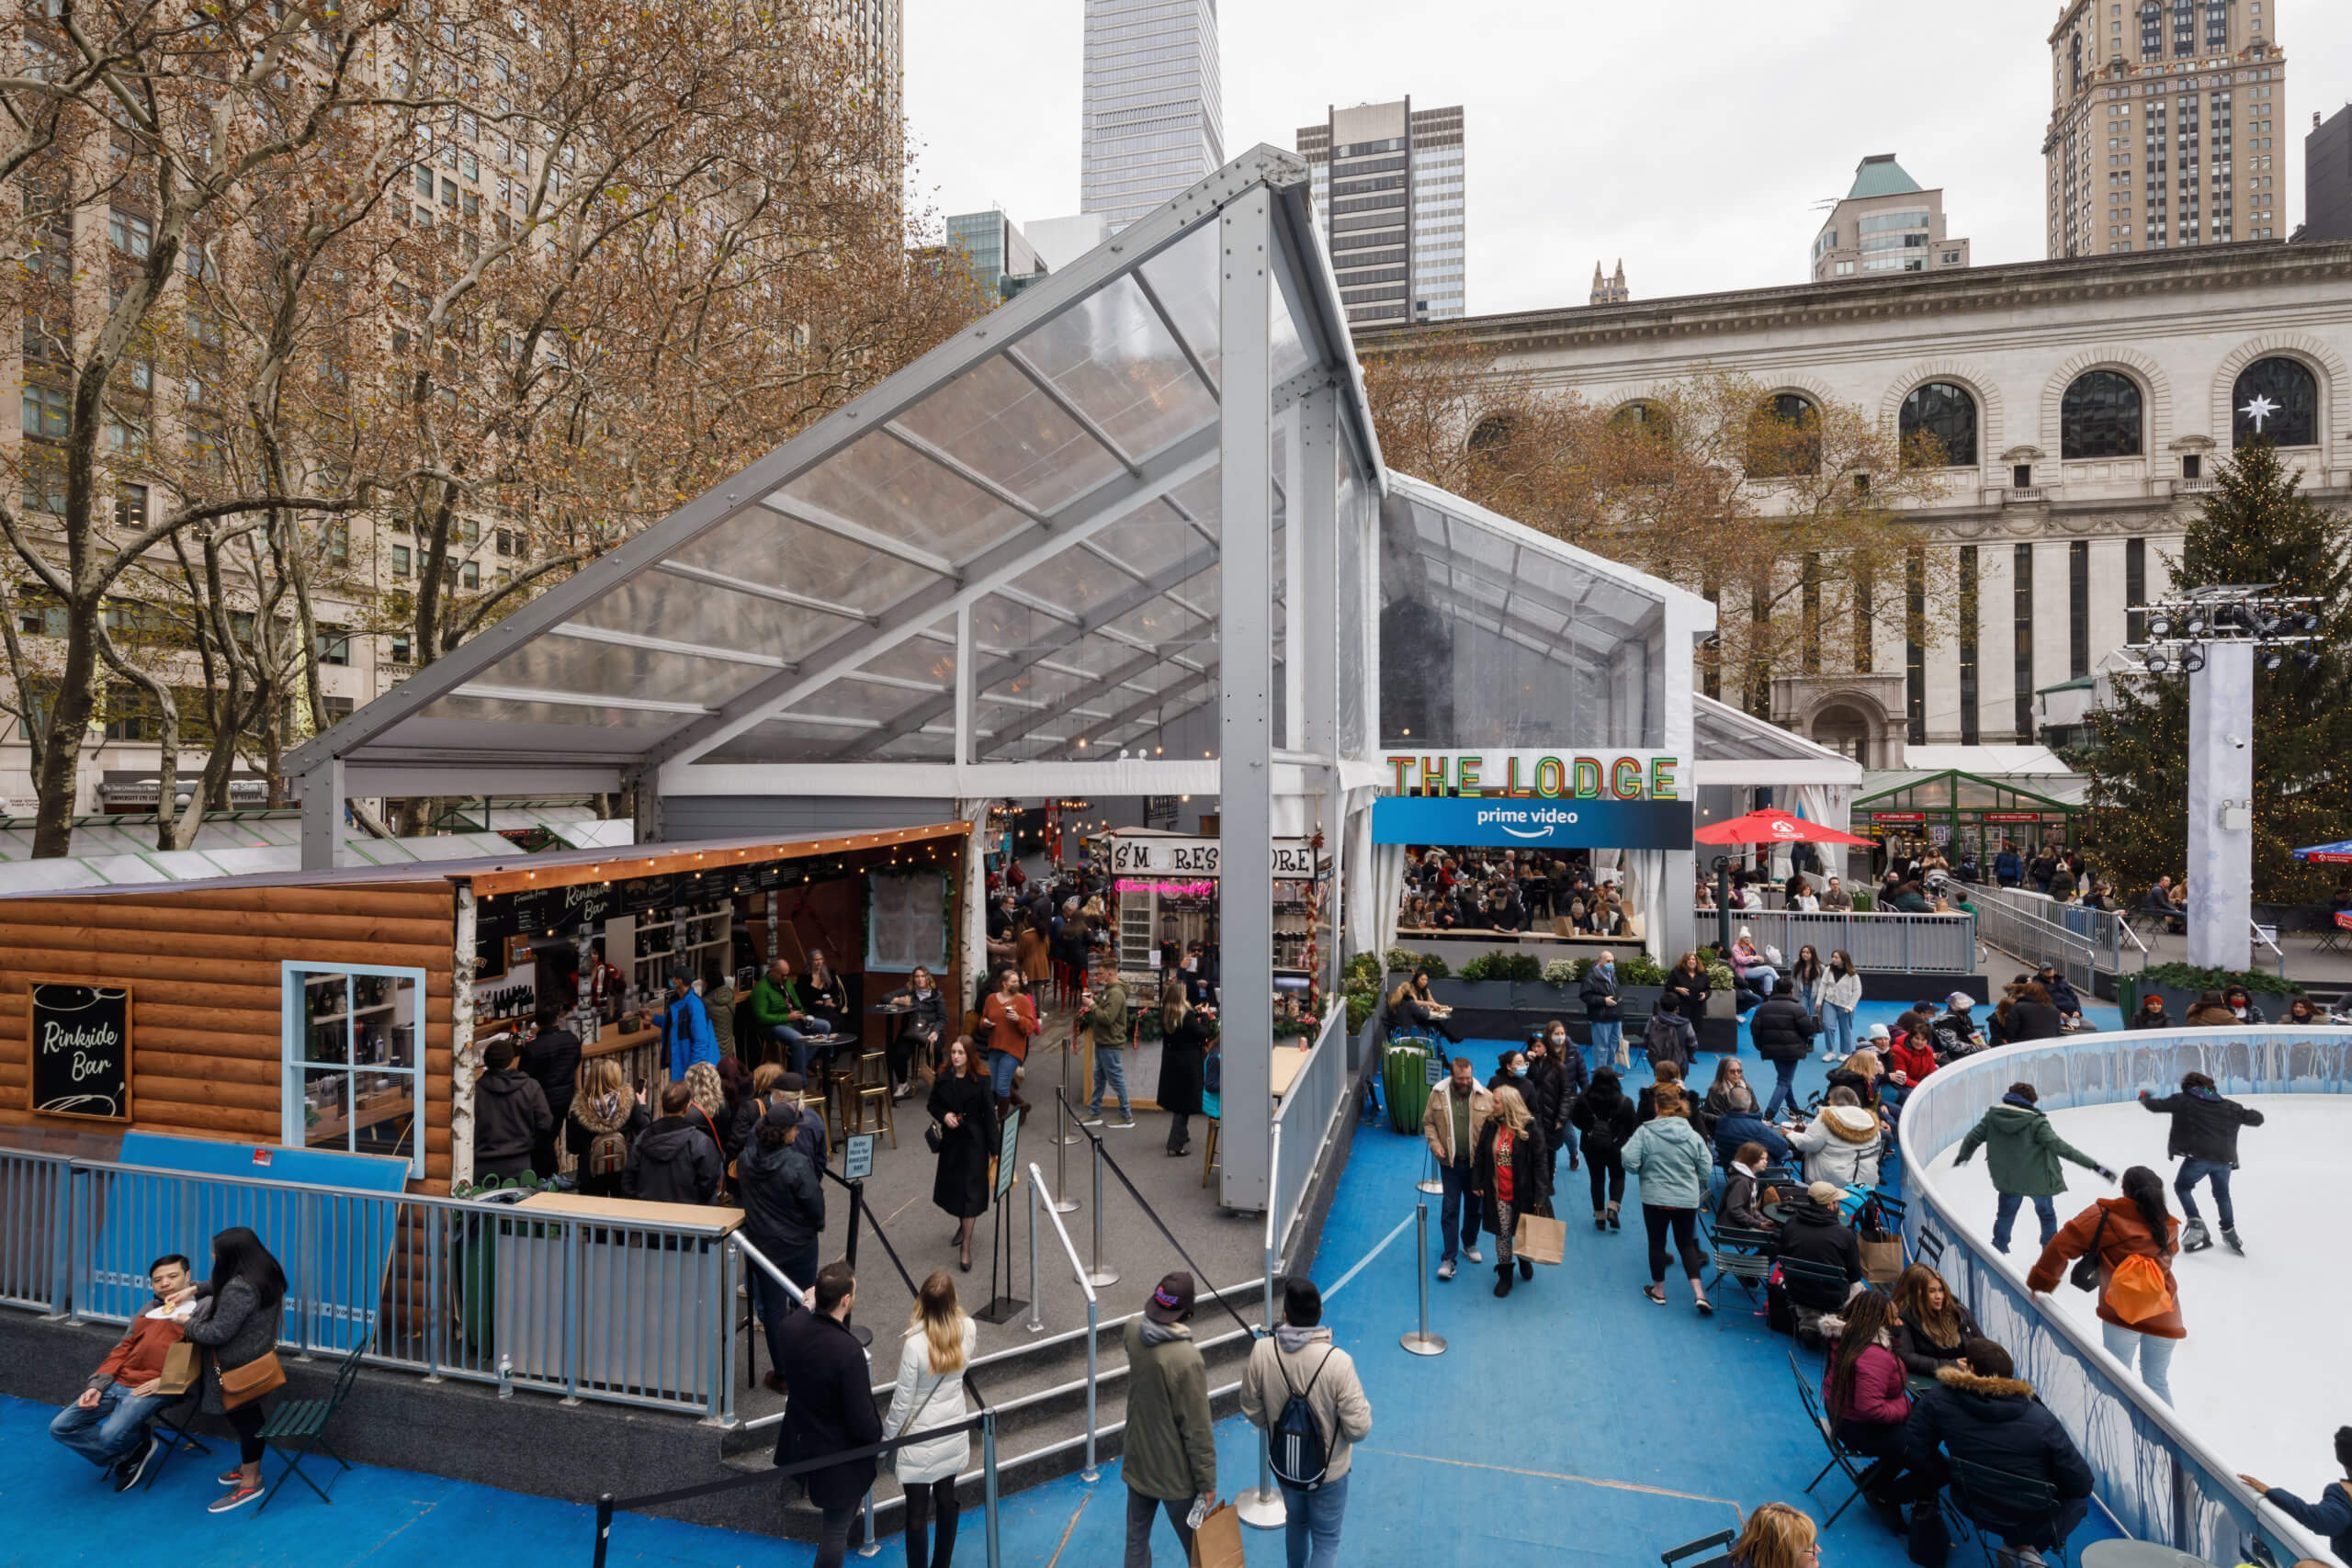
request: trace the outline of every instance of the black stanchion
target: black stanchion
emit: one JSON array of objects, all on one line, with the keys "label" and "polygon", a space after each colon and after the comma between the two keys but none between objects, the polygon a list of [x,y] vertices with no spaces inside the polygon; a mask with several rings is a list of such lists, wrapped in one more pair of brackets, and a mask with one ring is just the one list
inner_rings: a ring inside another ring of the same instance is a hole
[{"label": "black stanchion", "polygon": [[600,1495],[597,1508],[597,1523],[594,1556],[594,1568],[605,1568],[609,1538],[616,1502],[610,1493]]}]

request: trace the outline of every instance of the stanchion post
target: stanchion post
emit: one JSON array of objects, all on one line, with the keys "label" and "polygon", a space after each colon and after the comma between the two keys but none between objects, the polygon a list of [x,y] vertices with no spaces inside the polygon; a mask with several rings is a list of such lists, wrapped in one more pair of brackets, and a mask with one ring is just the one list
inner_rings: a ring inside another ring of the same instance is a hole
[{"label": "stanchion post", "polygon": [[1040,1201],[1037,1183],[1032,1182],[1029,1186],[1029,1290],[1030,1314],[1025,1326],[1030,1334],[1043,1332],[1042,1304],[1038,1285],[1038,1207]]},{"label": "stanchion post", "polygon": [[[1239,1493],[1235,1498],[1235,1508],[1243,1525],[1268,1530],[1284,1527],[1288,1509],[1272,1477],[1269,1430],[1263,1426],[1258,1428],[1258,1486]],[[1280,1224],[1280,1149],[1283,1124],[1276,1120],[1271,1131],[1268,1173],[1268,1208],[1265,1222],[1262,1291],[1263,1334],[1270,1338],[1273,1333],[1273,1283]]]},{"label": "stanchion post", "polygon": [[1399,1337],[1402,1348],[1414,1355],[1433,1356],[1442,1354],[1447,1348],[1446,1340],[1430,1332],[1428,1250],[1426,1238],[1428,1205],[1422,1202],[1416,1205],[1416,1242],[1414,1264],[1419,1288],[1419,1313],[1418,1329]]},{"label": "stanchion post", "polygon": [[1104,1267],[1102,1258],[1103,1203],[1102,1173],[1103,1149],[1097,1140],[1092,1145],[1092,1269],[1089,1275],[1089,1283],[1099,1289],[1117,1282],[1121,1276],[1117,1269]]},{"label": "stanchion post", "polygon": [[[1057,1095],[1066,1106],[1073,1087],[1070,1081],[1070,1066],[1078,1049],[1078,1027],[1074,1020],[1065,1050]],[[1057,1130],[1054,1141],[1057,1145],[1065,1147],[1076,1144],[1081,1135],[1065,1122],[1057,1121]],[[1062,1173],[1057,1168],[1057,1183],[1061,1180]]]},{"label": "stanchion post", "polygon": [[1429,1149],[1424,1140],[1425,1158],[1425,1168],[1430,1173],[1416,1184],[1417,1190],[1429,1195],[1440,1195],[1442,1191],[1442,1183],[1437,1175],[1434,1150]]},{"label": "stanchion post", "polygon": [[601,1494],[597,1505],[596,1535],[594,1552],[594,1568],[605,1568],[608,1542],[615,1509],[615,1498],[610,1493]]},{"label": "stanchion post", "polygon": [[1057,1193],[1049,1201],[1056,1213],[1072,1213],[1079,1207],[1077,1201],[1068,1195],[1067,1168],[1067,1147],[1078,1141],[1080,1134],[1070,1129],[1068,1094],[1057,1089],[1057,1134],[1052,1141],[1056,1146],[1057,1176]]},{"label": "stanchion post", "polygon": [[1001,1568],[1000,1502],[997,1447],[996,1415],[992,1408],[983,1410],[982,1437],[983,1440],[984,1503],[986,1553],[988,1568]]},{"label": "stanchion post", "polygon": [[878,1540],[876,1537],[874,1523],[874,1495],[870,1485],[863,1502],[863,1509],[865,1525],[863,1544],[857,1549],[857,1555],[863,1558],[871,1558],[878,1554],[880,1550]]},{"label": "stanchion post", "polygon": [[1082,1481],[1090,1484],[1096,1483],[1100,1474],[1096,1457],[1099,1318],[1099,1302],[1090,1297],[1088,1304],[1086,1405],[1087,1414],[1085,1462],[1081,1474]]}]

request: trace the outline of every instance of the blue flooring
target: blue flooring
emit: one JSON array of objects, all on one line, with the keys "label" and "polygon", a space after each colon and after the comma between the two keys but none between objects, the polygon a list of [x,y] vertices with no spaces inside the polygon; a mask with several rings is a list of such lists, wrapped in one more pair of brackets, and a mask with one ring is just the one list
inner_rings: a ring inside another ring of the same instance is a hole
[{"label": "blue flooring", "polygon": [[[1341,1560],[1432,1568],[1641,1563],[1679,1543],[1733,1527],[1759,1502],[1783,1500],[1826,1517],[1802,1491],[1823,1461],[1790,1384],[1790,1340],[1771,1334],[1733,1287],[1717,1293],[1718,1315],[1700,1319],[1684,1298],[1657,1308],[1638,1293],[1648,1274],[1638,1230],[1602,1236],[1577,1224],[1584,1177],[1562,1169],[1563,1213],[1571,1218],[1566,1260],[1498,1302],[1489,1268],[1430,1285],[1432,1329],[1450,1343],[1437,1359],[1406,1355],[1397,1337],[1414,1325],[1420,1261],[1408,1230],[1330,1295],[1327,1321],[1357,1359],[1374,1411],[1374,1430],[1356,1452]],[[45,1438],[48,1408],[0,1398],[0,1437],[17,1458],[0,1477],[0,1564],[118,1566],[127,1551],[161,1551],[176,1568],[318,1568],[481,1562],[585,1564],[593,1544],[594,1509],[473,1483],[361,1465],[339,1479],[331,1509],[293,1482],[265,1514],[205,1515],[218,1461],[178,1455],[153,1492],[114,1495],[96,1470]],[[1120,1561],[1125,1498],[1114,1466],[1091,1488],[1072,1475],[1006,1498],[1002,1560],[1012,1568],[1092,1568]],[[1313,1269],[1329,1291],[1414,1211],[1422,1145],[1382,1128],[1360,1134]],[[632,1515],[615,1526],[609,1561],[616,1568],[808,1564],[808,1545]],[[1825,1543],[1839,1568],[1899,1568],[1902,1545],[1858,1503]],[[1256,1434],[1237,1418],[1219,1425],[1219,1484],[1225,1495],[1255,1483]],[[1282,1534],[1247,1531],[1251,1568],[1283,1562]],[[983,1563],[979,1509],[967,1503],[958,1560]],[[1901,1002],[1865,1002],[1860,1022],[1891,1021]],[[1802,1092],[1822,1089],[1826,1066],[1815,1059],[1800,1071]],[[1162,1527],[1154,1562],[1181,1563],[1173,1537]],[[1502,1042],[1475,1042],[1467,1054],[1489,1061]],[[874,1562],[903,1562],[894,1537]],[[2075,1544],[2103,1533],[2097,1510]],[[1798,1364],[1817,1381],[1818,1359],[1798,1351]]]}]

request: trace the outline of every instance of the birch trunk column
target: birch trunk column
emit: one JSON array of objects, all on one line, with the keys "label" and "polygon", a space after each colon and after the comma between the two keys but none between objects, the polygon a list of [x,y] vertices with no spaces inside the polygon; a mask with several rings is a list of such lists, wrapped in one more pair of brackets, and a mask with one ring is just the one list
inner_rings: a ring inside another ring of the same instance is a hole
[{"label": "birch trunk column", "polygon": [[2205,666],[2189,676],[2189,749],[2188,787],[2188,962],[2193,965],[2243,972],[2250,963],[2251,822],[2254,644],[2225,640],[2203,645]]}]

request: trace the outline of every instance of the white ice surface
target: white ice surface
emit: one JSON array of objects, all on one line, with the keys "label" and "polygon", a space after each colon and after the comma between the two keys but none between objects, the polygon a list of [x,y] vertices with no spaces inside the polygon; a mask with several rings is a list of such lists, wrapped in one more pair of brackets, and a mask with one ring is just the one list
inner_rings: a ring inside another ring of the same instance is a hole
[{"label": "white ice surface", "polygon": [[[2191,1433],[2226,1464],[2310,1500],[2339,1473],[2332,1460],[2332,1434],[2352,1418],[2352,1226],[2345,1203],[2352,1190],[2352,1099],[2320,1094],[2238,1097],[2267,1118],[2263,1127],[2242,1129],[2232,1198],[2246,1257],[2233,1255],[2222,1241],[2209,1183],[2196,1189],[2199,1213],[2214,1236],[2214,1247],[2174,1260],[2188,1337],[2178,1344],[2169,1373],[2177,1411]],[[2165,1179],[2167,1207],[2180,1213],[2170,1184],[2179,1167],[2164,1154],[2171,1119],[2127,1103],[2052,1111],[2054,1126],[2071,1144],[2120,1173],[2136,1163],[2155,1169]],[[1983,1151],[1955,1170],[1950,1149],[1928,1166],[1938,1191],[1972,1235],[1989,1248],[1996,1198]],[[2097,1198],[2118,1191],[2071,1163],[2065,1167],[2070,1190],[2056,1199],[2061,1225]],[[2045,1300],[2099,1342],[2095,1295],[2062,1282]],[[2019,1213],[2009,1256],[2021,1276],[2033,1266],[2039,1230],[2030,1200]]]}]

